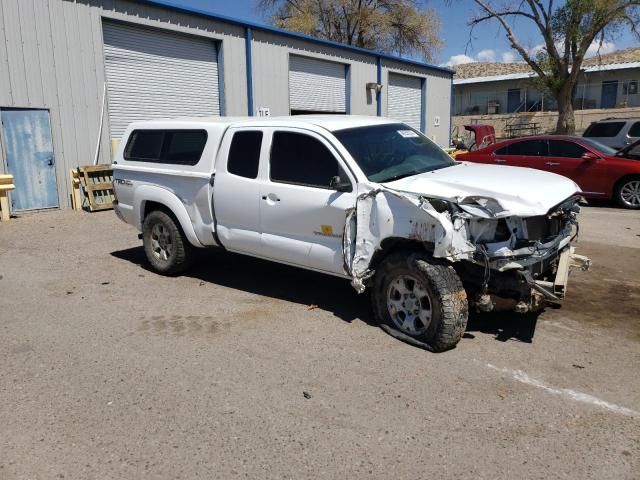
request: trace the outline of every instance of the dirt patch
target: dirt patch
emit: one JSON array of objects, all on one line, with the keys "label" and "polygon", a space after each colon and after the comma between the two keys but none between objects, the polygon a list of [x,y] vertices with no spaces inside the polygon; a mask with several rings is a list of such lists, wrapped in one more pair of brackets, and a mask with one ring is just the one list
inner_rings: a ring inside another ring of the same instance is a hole
[{"label": "dirt patch", "polygon": [[630,269],[628,265],[640,265],[640,249],[621,247],[613,247],[596,243],[581,242],[577,245],[579,253],[590,257],[593,263],[590,272],[573,271],[570,277],[568,292],[561,309],[550,313],[549,318],[559,315],[570,315],[580,321],[613,329],[633,339],[640,340],[640,276],[636,270]]}]

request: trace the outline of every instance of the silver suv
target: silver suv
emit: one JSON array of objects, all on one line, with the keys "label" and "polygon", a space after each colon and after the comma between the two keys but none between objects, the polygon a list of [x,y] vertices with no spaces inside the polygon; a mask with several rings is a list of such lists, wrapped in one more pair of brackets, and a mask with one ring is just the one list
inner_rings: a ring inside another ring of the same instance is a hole
[{"label": "silver suv", "polygon": [[619,150],[640,139],[640,118],[609,118],[591,123],[582,136],[587,137],[597,141],[603,144]]}]

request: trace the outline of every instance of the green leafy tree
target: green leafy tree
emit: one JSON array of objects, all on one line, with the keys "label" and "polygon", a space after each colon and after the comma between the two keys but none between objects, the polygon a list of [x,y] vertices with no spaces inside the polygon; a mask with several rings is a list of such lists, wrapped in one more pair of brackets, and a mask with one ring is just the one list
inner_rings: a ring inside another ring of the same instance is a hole
[{"label": "green leafy tree", "polygon": [[[537,84],[541,85],[554,96],[557,103],[559,115],[556,130],[557,134],[572,134],[575,130],[575,124],[573,104],[581,68],[589,48],[592,44],[602,45],[607,38],[612,38],[623,29],[630,29],[633,35],[640,38],[638,27],[640,23],[640,0],[564,0],[555,5],[553,0],[524,0],[510,1],[474,0],[479,12],[468,22],[472,27],[486,21],[497,21],[504,31],[511,46],[538,76]],[[544,41],[544,48],[534,54],[518,39],[514,23],[514,19],[523,19],[534,24]]]},{"label": "green leafy tree", "polygon": [[440,22],[438,14],[419,0],[257,0],[257,7],[277,27],[363,48],[377,50],[402,56],[419,57],[427,61],[433,61],[442,45],[440,33]]}]

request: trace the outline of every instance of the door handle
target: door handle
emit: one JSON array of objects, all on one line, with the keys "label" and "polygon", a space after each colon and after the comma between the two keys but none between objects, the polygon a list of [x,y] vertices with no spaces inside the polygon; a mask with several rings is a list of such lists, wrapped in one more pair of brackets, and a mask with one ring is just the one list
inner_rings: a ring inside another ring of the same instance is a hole
[{"label": "door handle", "polygon": [[545,165],[550,166],[557,166],[561,164],[558,162],[545,162]]},{"label": "door handle", "polygon": [[54,165],[54,161],[52,157],[50,159],[49,157],[47,164],[48,166],[52,166]]},{"label": "door handle", "polygon": [[281,199],[274,194],[270,194],[268,195],[263,195],[262,198],[264,200],[278,201],[279,202],[280,200]]},{"label": "door handle", "polygon": [[504,159],[495,159],[495,162],[498,163],[506,163],[506,160]]}]

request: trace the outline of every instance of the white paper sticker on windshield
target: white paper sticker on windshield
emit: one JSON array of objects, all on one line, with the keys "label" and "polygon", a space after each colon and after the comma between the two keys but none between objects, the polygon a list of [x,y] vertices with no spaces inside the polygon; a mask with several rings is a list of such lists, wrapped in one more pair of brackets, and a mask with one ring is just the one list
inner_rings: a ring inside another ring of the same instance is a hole
[{"label": "white paper sticker on windshield", "polygon": [[402,137],[407,138],[418,138],[419,136],[417,133],[411,130],[399,130],[397,131]]}]

